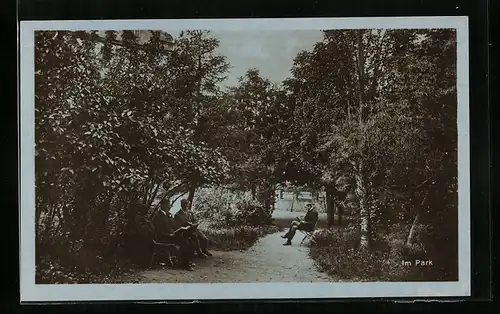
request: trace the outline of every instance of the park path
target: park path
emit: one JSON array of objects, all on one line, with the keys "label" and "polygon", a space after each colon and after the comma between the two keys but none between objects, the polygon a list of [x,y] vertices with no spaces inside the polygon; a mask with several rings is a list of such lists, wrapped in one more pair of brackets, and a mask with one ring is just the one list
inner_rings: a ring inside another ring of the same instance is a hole
[{"label": "park path", "polygon": [[267,235],[257,241],[252,247],[245,251],[234,251],[230,252],[212,251],[213,255],[205,260],[197,260],[193,271],[180,270],[167,268],[143,271],[128,277],[126,281],[140,283],[244,283],[267,282],[327,282],[332,280],[329,276],[318,271],[308,253],[309,247],[298,245],[303,236],[298,232],[291,246],[282,246],[284,240],[279,236],[284,233],[280,232]]}]

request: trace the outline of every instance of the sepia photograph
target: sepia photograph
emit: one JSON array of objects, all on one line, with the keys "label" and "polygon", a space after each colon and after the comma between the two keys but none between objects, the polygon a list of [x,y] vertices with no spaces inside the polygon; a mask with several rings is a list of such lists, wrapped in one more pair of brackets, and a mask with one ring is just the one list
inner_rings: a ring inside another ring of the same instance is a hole
[{"label": "sepia photograph", "polygon": [[190,20],[49,22],[24,22],[21,28],[21,295],[30,300],[107,299],[154,299],[275,298],[470,295],[470,254],[468,176],[468,95],[467,18],[452,18],[350,19]]}]

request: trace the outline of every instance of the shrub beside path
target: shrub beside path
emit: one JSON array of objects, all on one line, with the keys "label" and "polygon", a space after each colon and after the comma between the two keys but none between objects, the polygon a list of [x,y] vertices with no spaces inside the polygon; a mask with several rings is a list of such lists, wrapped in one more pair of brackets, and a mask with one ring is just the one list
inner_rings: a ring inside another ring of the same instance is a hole
[{"label": "shrub beside path", "polygon": [[308,254],[309,249],[306,245],[298,246],[303,235],[298,231],[292,246],[283,246],[282,232],[277,233],[269,234],[258,240],[252,247],[245,251],[232,251],[228,252],[212,251],[213,255],[205,260],[197,260],[193,271],[189,271],[166,268],[153,269],[134,274],[123,279],[123,282],[150,283],[244,283],[267,282],[330,282],[334,280],[326,274],[319,271]]}]

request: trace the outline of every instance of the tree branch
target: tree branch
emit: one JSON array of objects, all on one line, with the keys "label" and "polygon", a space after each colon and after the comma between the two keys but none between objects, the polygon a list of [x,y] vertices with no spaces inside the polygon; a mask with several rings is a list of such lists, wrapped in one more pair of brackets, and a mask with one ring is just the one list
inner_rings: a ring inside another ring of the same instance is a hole
[{"label": "tree branch", "polygon": [[419,188],[427,182],[432,178],[432,176],[430,177],[424,181],[414,188],[414,189],[418,189]]},{"label": "tree branch", "polygon": [[[182,183],[181,184],[176,186],[172,188],[168,191],[165,194],[160,200],[153,210],[153,212],[157,211],[157,210],[161,205],[162,202],[167,198],[172,196],[172,193],[175,194],[175,190],[176,191],[186,186],[184,185],[186,184]],[[185,193],[181,194],[184,195]]]}]

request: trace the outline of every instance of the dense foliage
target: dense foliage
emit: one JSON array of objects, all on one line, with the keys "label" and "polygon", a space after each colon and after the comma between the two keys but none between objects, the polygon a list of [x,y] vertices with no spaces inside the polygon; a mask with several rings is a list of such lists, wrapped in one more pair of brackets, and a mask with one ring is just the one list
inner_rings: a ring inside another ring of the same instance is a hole
[{"label": "dense foliage", "polygon": [[[312,162],[301,166],[311,173],[320,174],[326,189],[341,190],[352,193],[356,196],[357,223],[351,226],[358,234],[357,249],[378,259],[379,247],[386,237],[394,234],[394,226],[408,231],[404,238],[406,247],[410,247],[419,226],[426,225],[422,251],[438,265],[441,273],[436,277],[457,278],[458,220],[457,199],[456,52],[454,30],[358,30],[354,31],[324,31],[324,41],[317,44],[312,52],[304,52],[297,57],[291,83],[299,92],[297,101],[310,116],[310,121],[321,121],[316,125],[306,122],[302,136],[312,139],[301,143],[305,153],[309,152]],[[339,184],[338,178],[343,178],[343,184]],[[326,123],[325,117],[333,123]]]},{"label": "dense foliage", "polygon": [[[188,193],[196,212],[215,229],[221,226],[236,228],[254,239],[257,235],[244,228],[269,224],[276,185],[294,184],[326,192],[328,213],[331,221],[335,207],[341,219],[339,200],[350,194],[353,217],[349,221],[349,245],[359,257],[343,252],[347,258],[380,257],[382,245],[398,233],[405,247],[414,247],[416,242],[441,266],[441,277],[452,278],[457,275],[458,230],[457,199],[457,110],[455,33],[451,30],[328,30],[311,51],[300,52],[295,59],[289,78],[282,82],[272,82],[262,77],[257,69],[250,69],[237,85],[227,90],[219,89],[231,65],[217,51],[219,40],[208,31],[186,31],[175,36],[157,31],[86,32],[42,31],[35,35],[36,203],[36,236],[39,280],[57,281],[50,269],[87,273],[118,258],[140,264],[138,251],[148,253],[144,242],[151,236],[147,221],[158,207],[157,199],[170,199],[179,193]],[[214,187],[229,187],[234,193],[227,193]]]},{"label": "dense foliage", "polygon": [[271,216],[271,212],[266,208],[256,199],[252,197],[249,193],[240,192],[236,192],[220,187],[202,189],[198,192],[194,200],[193,206],[193,210],[202,220],[207,222],[207,228],[219,229],[226,227],[237,227],[243,225],[251,227],[255,227],[272,224]]}]

